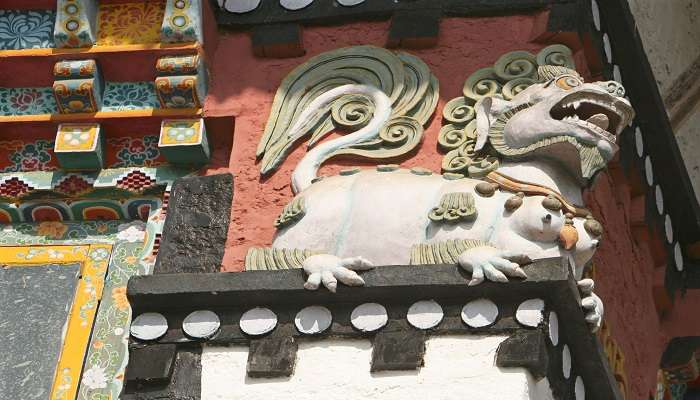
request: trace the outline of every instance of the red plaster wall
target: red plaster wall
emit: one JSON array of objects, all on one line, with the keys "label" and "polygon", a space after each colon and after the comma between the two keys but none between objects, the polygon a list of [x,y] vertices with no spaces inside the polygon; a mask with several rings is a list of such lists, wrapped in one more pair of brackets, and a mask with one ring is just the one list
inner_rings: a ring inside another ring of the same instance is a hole
[{"label": "red plaster wall", "polygon": [[605,305],[605,320],[610,329],[613,338],[621,349],[625,357],[625,366],[628,382],[627,400],[647,400],[651,389],[655,387],[660,359],[669,337],[662,331],[662,323],[659,319],[652,294],[652,288],[656,271],[649,249],[645,246],[641,247],[636,243],[630,230],[630,199],[627,181],[613,181],[609,173],[601,173],[593,188],[587,195],[585,200],[597,219],[604,222],[605,234],[603,241],[594,258],[596,269],[596,285],[595,292],[602,298]]}]

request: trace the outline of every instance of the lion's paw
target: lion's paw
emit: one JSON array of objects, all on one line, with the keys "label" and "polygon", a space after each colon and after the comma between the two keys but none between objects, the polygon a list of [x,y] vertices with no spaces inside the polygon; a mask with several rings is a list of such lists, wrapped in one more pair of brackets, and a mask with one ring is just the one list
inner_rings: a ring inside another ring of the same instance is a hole
[{"label": "lion's paw", "polygon": [[577,283],[582,296],[581,305],[584,310],[585,318],[591,329],[591,332],[595,333],[601,326],[603,320],[604,308],[602,300],[593,292],[594,282],[592,279],[583,279],[577,282]]},{"label": "lion's paw", "polygon": [[460,254],[457,261],[461,267],[473,275],[468,285],[473,286],[482,283],[485,279],[496,282],[508,282],[508,277],[528,278],[526,274],[520,267],[521,264],[529,263],[530,259],[525,255],[503,250],[488,246],[480,246],[469,249]]},{"label": "lion's paw", "polygon": [[372,263],[361,257],[357,257],[341,259],[340,257],[328,254],[319,254],[310,256],[305,259],[302,266],[308,277],[303,287],[309,290],[317,290],[322,283],[330,292],[336,292],[338,281],[349,286],[362,286],[366,282],[354,271],[372,269],[373,267]]}]

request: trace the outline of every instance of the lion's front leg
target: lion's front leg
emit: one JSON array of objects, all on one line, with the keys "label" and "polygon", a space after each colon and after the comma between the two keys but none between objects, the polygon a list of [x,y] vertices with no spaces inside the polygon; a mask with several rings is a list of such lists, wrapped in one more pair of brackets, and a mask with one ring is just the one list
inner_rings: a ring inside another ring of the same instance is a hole
[{"label": "lion's front leg", "polygon": [[509,277],[527,278],[526,274],[520,267],[520,265],[532,262],[527,255],[499,249],[488,245],[484,245],[468,249],[461,253],[457,260],[459,265],[467,271],[472,273],[472,277],[469,283],[470,286],[477,285],[486,279],[496,282],[507,282]]},{"label": "lion's front leg", "polygon": [[304,260],[302,267],[308,277],[304,287],[309,290],[317,290],[321,283],[332,292],[336,291],[338,281],[349,286],[362,286],[366,282],[354,271],[361,270],[365,270],[373,268],[373,264],[361,257],[346,258],[342,259],[336,256],[328,254],[320,254],[310,256]]}]

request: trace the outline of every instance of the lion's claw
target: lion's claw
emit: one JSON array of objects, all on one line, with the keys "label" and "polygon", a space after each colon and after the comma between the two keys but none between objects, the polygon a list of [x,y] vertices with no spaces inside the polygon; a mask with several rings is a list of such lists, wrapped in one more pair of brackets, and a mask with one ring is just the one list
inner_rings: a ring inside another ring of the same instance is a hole
[{"label": "lion's claw", "polygon": [[354,271],[361,270],[365,270],[373,268],[372,263],[361,257],[346,258],[342,259],[336,256],[327,254],[319,254],[308,257],[303,263],[303,268],[308,276],[307,280],[304,285],[304,289],[315,290],[322,284],[331,292],[336,292],[338,281],[349,286],[362,286],[366,282]]},{"label": "lion's claw", "polygon": [[482,246],[466,250],[458,258],[458,264],[467,271],[472,273],[472,277],[469,283],[470,287],[481,283],[486,279],[496,282],[508,282],[508,277],[528,278],[526,274],[515,260],[522,263],[530,261],[526,255],[501,250],[488,246]]}]

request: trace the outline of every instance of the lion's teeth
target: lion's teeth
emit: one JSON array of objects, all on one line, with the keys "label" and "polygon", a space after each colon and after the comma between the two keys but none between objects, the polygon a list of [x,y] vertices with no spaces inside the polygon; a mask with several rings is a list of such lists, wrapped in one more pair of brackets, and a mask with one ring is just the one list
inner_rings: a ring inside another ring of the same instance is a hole
[{"label": "lion's teeth", "polygon": [[608,117],[604,114],[595,114],[587,119],[586,122],[593,124],[604,130],[607,130],[609,126],[609,121]]}]

